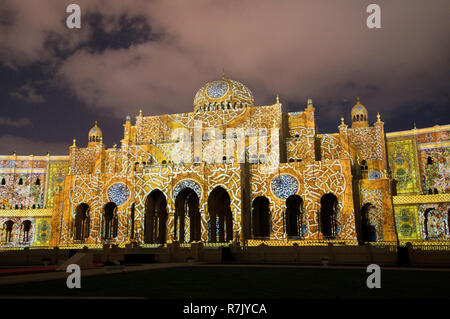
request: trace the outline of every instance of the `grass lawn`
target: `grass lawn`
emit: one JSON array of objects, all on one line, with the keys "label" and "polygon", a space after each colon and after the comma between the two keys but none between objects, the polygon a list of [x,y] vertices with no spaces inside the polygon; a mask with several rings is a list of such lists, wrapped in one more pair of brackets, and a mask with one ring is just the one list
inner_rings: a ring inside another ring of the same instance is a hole
[{"label": "grass lawn", "polygon": [[381,270],[381,289],[368,289],[366,285],[367,274],[365,270],[349,269],[315,269],[271,267],[238,267],[188,266],[186,267],[162,269],[138,272],[82,277],[80,289],[67,289],[65,279],[4,286],[0,286],[0,295],[7,296],[121,296],[146,297],[154,299],[232,299],[265,298],[270,299],[315,298],[434,298],[449,298],[448,289],[450,282],[450,272],[429,271]]}]

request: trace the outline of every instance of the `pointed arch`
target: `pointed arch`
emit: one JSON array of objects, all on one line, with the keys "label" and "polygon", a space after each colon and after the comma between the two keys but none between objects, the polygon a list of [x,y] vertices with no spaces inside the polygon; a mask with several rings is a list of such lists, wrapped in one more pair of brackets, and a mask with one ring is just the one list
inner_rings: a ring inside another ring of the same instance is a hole
[{"label": "pointed arch", "polygon": [[118,226],[117,205],[113,202],[109,202],[104,206],[103,227],[103,238],[107,240],[110,240],[118,236]]},{"label": "pointed arch", "polygon": [[89,216],[89,212],[90,208],[88,204],[84,203],[81,203],[76,207],[75,212],[75,222],[74,239],[77,240],[82,240],[89,237],[90,220]]},{"label": "pointed arch", "polygon": [[290,195],[286,200],[286,212],[285,217],[286,233],[288,237],[295,236],[303,236],[303,199],[298,195]]},{"label": "pointed arch", "polygon": [[210,193],[208,197],[208,211],[210,219],[209,220],[209,240],[212,242],[227,242],[233,240],[233,218],[231,209],[230,205],[231,201],[230,197],[227,191],[221,186],[216,186]]},{"label": "pointed arch", "polygon": [[252,207],[252,230],[253,238],[270,237],[271,225],[270,202],[268,198],[264,196],[258,196],[253,200]]},{"label": "pointed arch", "polygon": [[320,204],[321,202],[320,214],[319,218],[320,224],[320,229],[325,239],[333,239],[337,236],[338,228],[338,201],[337,196],[331,193],[327,193],[321,197]]},{"label": "pointed arch", "polygon": [[158,189],[154,189],[147,197],[145,203],[145,218],[144,241],[147,243],[155,243],[164,244],[166,241],[167,221],[168,217],[167,210],[167,202],[166,197],[162,191]]},{"label": "pointed arch", "polygon": [[3,239],[4,241],[8,243],[11,242],[12,238],[14,223],[12,220],[7,220],[3,225],[5,236]]},{"label": "pointed arch", "polygon": [[32,225],[32,222],[29,220],[24,220],[22,223],[21,228],[22,226],[23,236],[22,241],[24,242],[28,242],[30,241],[30,237],[29,236]]},{"label": "pointed arch", "polygon": [[186,187],[179,192],[176,197],[175,202],[174,239],[184,242],[200,241],[201,237],[201,221],[199,207],[199,199],[197,194],[191,187]]}]

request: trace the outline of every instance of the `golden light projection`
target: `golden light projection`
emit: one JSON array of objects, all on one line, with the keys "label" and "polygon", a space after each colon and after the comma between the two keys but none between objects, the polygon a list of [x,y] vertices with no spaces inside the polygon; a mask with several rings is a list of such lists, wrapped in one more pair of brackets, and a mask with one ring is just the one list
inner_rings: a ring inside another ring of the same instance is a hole
[{"label": "golden light projection", "polygon": [[[120,146],[106,147],[103,143],[103,132],[97,122],[89,132],[87,147],[78,147],[76,141],[69,148],[69,156],[26,157],[0,156],[0,200],[5,206],[0,209],[1,247],[37,246],[42,247],[100,247],[105,243],[123,246],[129,243],[138,243],[144,247],[155,247],[175,242],[185,245],[198,241],[215,248],[237,240],[252,246],[264,243],[269,246],[324,245],[331,242],[352,245],[367,239],[386,243],[402,240],[447,240],[449,199],[441,180],[448,179],[448,153],[441,139],[449,135],[434,131],[449,132],[450,126],[385,134],[380,115],[372,126],[368,122],[368,110],[358,99],[351,111],[350,127],[342,117],[336,133],[322,134],[318,133],[313,102],[310,98],[302,111],[285,113],[277,95],[274,105],[256,106],[251,92],[246,86],[223,75],[221,79],[208,82],[195,94],[193,112],[152,116],[139,112],[134,121],[128,115],[123,126],[124,134]],[[31,221],[32,239],[24,243],[23,222],[27,218]],[[444,193],[423,194],[424,185]]]}]

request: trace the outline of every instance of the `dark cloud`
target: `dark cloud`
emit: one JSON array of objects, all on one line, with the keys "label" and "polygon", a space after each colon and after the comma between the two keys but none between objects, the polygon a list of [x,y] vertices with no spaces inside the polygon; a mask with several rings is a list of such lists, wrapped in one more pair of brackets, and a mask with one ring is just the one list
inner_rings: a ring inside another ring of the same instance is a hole
[{"label": "dark cloud", "polygon": [[22,100],[29,103],[41,103],[45,102],[45,100],[43,96],[37,93],[35,88],[34,88],[29,84],[27,84],[22,86],[15,91],[10,93],[10,95],[20,100]]},{"label": "dark cloud", "polygon": [[[258,105],[272,104],[277,93],[286,110],[297,111],[304,109],[307,98],[313,98],[321,132],[335,132],[341,115],[347,118],[357,95],[369,110],[371,121],[379,111],[389,130],[409,129],[415,121],[419,127],[448,123],[449,61],[449,35],[450,25],[447,15],[450,3],[443,0],[428,2],[417,0],[377,1],[382,10],[382,30],[369,30],[366,26],[366,7],[372,1],[271,1],[145,1],[77,1],[82,10],[82,29],[70,30],[65,27],[65,1],[47,0],[36,5],[34,1],[5,1],[0,4],[0,45],[0,64],[21,72],[39,63],[47,65],[42,70],[47,85],[45,102],[51,106],[55,92],[68,91],[67,98],[78,103],[80,110],[90,110],[91,117],[103,116],[106,112],[121,120],[128,114],[136,114],[141,107],[146,114],[155,114],[191,111],[194,94],[205,82],[218,78],[224,68],[229,77],[244,83],[251,89]],[[105,118],[111,128],[111,141],[120,139],[121,128],[111,126],[118,121]],[[10,91],[16,93],[22,84]]]},{"label": "dark cloud", "polygon": [[27,127],[32,125],[32,123],[30,119],[28,118],[21,118],[17,120],[14,120],[10,118],[6,117],[0,117],[0,125],[10,127]]}]

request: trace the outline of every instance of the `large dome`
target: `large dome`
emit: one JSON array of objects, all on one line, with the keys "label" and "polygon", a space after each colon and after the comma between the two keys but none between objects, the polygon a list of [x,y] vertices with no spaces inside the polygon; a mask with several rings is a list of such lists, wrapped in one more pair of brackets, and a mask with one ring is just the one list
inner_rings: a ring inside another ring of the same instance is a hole
[{"label": "large dome", "polygon": [[193,104],[195,112],[200,111],[220,109],[240,108],[254,105],[254,99],[252,93],[246,86],[239,82],[227,78],[223,75],[221,80],[215,80],[206,84],[196,93]]}]

